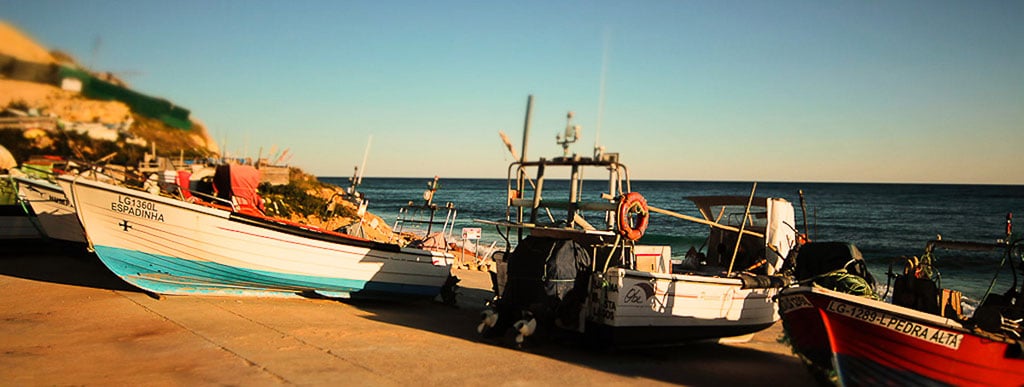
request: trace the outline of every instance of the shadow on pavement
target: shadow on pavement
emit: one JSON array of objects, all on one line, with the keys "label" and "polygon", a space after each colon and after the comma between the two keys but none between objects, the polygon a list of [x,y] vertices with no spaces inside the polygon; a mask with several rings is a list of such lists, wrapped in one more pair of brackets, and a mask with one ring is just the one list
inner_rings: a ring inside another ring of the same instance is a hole
[{"label": "shadow on pavement", "polygon": [[[701,343],[671,347],[598,350],[578,336],[529,341],[522,349],[515,349],[510,335],[495,341],[482,339],[476,331],[480,313],[492,295],[486,282],[467,281],[459,291],[457,308],[440,302],[364,301],[346,301],[346,303],[370,314],[367,318],[373,321],[416,329],[466,341],[548,358],[622,376],[638,378],[637,383],[653,380],[668,383],[699,386],[749,384],[799,386],[816,384],[797,358],[741,346]],[[93,288],[142,293],[113,274],[91,253],[87,252],[84,245],[68,245],[49,240],[0,241],[0,275],[53,283]]]},{"label": "shadow on pavement", "polygon": [[86,250],[86,245],[69,243],[50,239],[26,239],[24,240],[0,240],[0,275],[8,276],[38,281],[111,290],[140,292],[142,291],[126,283],[107,269],[95,255]]},{"label": "shadow on pavement", "polygon": [[581,336],[561,337],[530,341],[521,349],[516,349],[511,335],[495,340],[481,338],[476,329],[485,301],[491,298],[492,292],[474,288],[461,288],[458,308],[436,302],[430,303],[419,303],[352,301],[345,302],[371,314],[371,320],[408,327],[460,339],[524,352],[623,376],[650,379],[676,384],[701,386],[746,384],[800,386],[816,385],[802,363],[795,357],[734,345],[726,345],[713,342],[703,342],[671,347],[601,349]]}]

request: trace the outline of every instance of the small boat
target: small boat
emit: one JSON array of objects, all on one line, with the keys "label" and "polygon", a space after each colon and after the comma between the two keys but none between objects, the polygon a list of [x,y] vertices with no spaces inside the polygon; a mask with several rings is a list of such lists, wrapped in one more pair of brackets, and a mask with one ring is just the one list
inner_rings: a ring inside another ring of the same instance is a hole
[{"label": "small boat", "polygon": [[45,237],[76,243],[86,243],[86,238],[74,207],[63,190],[56,182],[56,176],[60,174],[75,174],[94,180],[116,183],[116,179],[106,174],[106,169],[96,164],[71,161],[55,156],[33,156],[12,174],[12,179],[17,183],[19,200],[34,214],[37,227]]},{"label": "small boat", "polygon": [[[440,188],[439,177],[435,176],[432,181],[428,182],[423,195],[423,202],[418,204],[414,201],[409,201],[406,206],[400,207],[394,224],[392,228],[396,236],[404,236],[411,239],[410,244],[427,249],[448,252],[450,248],[448,242],[453,238],[452,234],[457,211],[453,203],[449,202],[442,207],[433,202],[436,191]],[[438,219],[438,211],[444,209],[444,221]],[[440,226],[440,230],[436,230],[435,226]]]},{"label": "small boat", "polygon": [[[1024,342],[1021,338],[1024,312],[1024,289],[1017,289],[1016,272],[1021,270],[1021,239],[1011,240],[1009,232],[1007,238],[996,243],[959,242],[940,240],[929,241],[921,258],[901,258],[906,268],[905,272],[893,275],[892,302],[886,302],[873,291],[872,280],[855,245],[838,242],[812,242],[801,247],[797,255],[797,279],[803,285],[782,290],[778,298],[786,333],[793,348],[808,364],[810,371],[820,379],[843,385],[916,385],[1017,386],[1024,384]],[[1014,286],[1004,294],[988,293],[972,316],[963,317],[959,292],[935,286],[937,272],[931,265],[933,255],[939,249],[1001,252],[1015,274]]]},{"label": "small boat", "polygon": [[128,283],[152,293],[178,295],[319,296],[343,298],[432,298],[438,295],[450,275],[451,255],[379,242],[263,216],[260,210],[261,199],[256,192],[259,171],[249,166],[220,166],[214,179],[221,202],[205,202],[183,191],[178,195],[191,199],[181,200],[83,178],[60,176],[57,182],[68,192],[86,233],[89,245],[108,268]]},{"label": "small boat", "polygon": [[85,235],[71,202],[67,198],[62,188],[53,182],[42,179],[25,176],[16,176],[12,178],[17,182],[20,200],[31,208],[36,217],[42,232],[46,237],[77,243],[86,243]]},{"label": "small boat", "polygon": [[18,199],[17,184],[8,172],[16,167],[17,163],[12,155],[4,146],[0,144],[0,239],[22,239],[37,238],[41,236],[31,216],[30,209],[24,207]]},{"label": "small boat", "polygon": [[[528,161],[525,154],[508,166],[507,212],[504,221],[476,220],[494,227],[514,250],[495,254],[498,269],[494,276],[497,297],[491,310],[485,311],[478,329],[485,337],[503,337],[511,329],[519,346],[537,331],[582,333],[590,342],[611,346],[670,345],[699,340],[731,338],[741,341],[779,321],[774,295],[785,279],[769,275],[780,268],[795,238],[793,206],[783,199],[762,199],[754,206],[754,197],[745,197],[737,207],[735,197],[699,198],[700,203],[716,211],[709,221],[651,207],[641,193],[632,191],[628,169],[619,159],[619,155],[596,146],[593,158],[569,153],[568,146],[580,134],[570,115],[565,135],[557,137],[565,152],[561,157]],[[673,268],[670,246],[640,245],[652,211],[710,225],[712,241],[730,245],[689,268]],[[735,254],[719,262],[717,253],[736,250],[745,246],[751,262],[767,261],[758,275],[743,271],[748,265],[735,265]],[[608,176],[606,181],[583,180],[583,176]],[[556,198],[549,187],[555,187],[565,196]],[[568,184],[555,179],[568,177]]]},{"label": "small boat", "polygon": [[439,177],[435,176],[432,181],[427,182],[422,202],[410,201],[399,209],[392,229],[397,237],[408,239],[410,246],[452,254],[455,258],[455,266],[459,268],[474,269],[483,268],[488,265],[487,258],[495,248],[494,243],[486,248],[478,245],[480,237],[479,232],[466,234],[471,230],[464,229],[461,237],[453,231],[458,213],[456,206],[450,201],[441,206],[433,201],[440,186]]},{"label": "small boat", "polygon": [[18,199],[17,189],[17,184],[10,175],[4,174],[0,176],[0,239],[29,239],[40,238],[41,235],[37,227],[34,223],[34,217],[28,208],[24,206]]},{"label": "small boat", "polygon": [[[31,159],[22,165],[18,174],[12,177],[17,184],[19,199],[30,208],[35,215],[41,231],[47,237],[77,243],[86,243],[85,235],[74,209],[63,190],[56,182],[55,174],[64,173],[69,163],[57,157],[45,156]],[[93,168],[85,173],[95,179],[100,177]]]}]

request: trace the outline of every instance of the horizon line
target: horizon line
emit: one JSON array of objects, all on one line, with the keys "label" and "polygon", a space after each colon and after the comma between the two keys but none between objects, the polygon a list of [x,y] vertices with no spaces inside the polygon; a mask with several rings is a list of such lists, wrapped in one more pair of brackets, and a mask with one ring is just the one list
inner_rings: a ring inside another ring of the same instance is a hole
[{"label": "horizon line", "polygon": [[[903,182],[881,181],[798,181],[776,180],[731,180],[727,179],[721,180],[682,179],[650,178],[648,179],[629,179],[633,182],[686,182],[709,183],[743,183],[774,184],[832,184],[897,185],[949,185],[972,186],[1024,186],[1024,183],[994,183],[972,182]],[[363,179],[415,179],[432,178],[427,176],[364,176]],[[441,180],[507,180],[507,178],[495,177],[441,177]],[[350,179],[350,176],[316,176],[317,179]],[[570,180],[567,178],[546,178],[546,180]],[[605,180],[603,179],[583,179],[587,180]]]}]

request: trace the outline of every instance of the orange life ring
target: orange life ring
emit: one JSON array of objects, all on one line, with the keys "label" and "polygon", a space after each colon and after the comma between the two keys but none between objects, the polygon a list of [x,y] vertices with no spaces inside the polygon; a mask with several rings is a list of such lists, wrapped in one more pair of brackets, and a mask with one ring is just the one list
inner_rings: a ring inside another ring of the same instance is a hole
[{"label": "orange life ring", "polygon": [[632,241],[639,240],[643,235],[649,223],[649,212],[646,200],[639,192],[630,192],[620,197],[618,206],[616,227],[619,234]]}]

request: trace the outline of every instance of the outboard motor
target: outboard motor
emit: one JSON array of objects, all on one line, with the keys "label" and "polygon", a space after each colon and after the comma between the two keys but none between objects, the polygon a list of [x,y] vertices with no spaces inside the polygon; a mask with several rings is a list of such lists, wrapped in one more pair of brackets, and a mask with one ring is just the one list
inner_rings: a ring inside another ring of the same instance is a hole
[{"label": "outboard motor", "polygon": [[977,327],[988,332],[997,333],[1008,334],[1017,339],[1021,339],[1024,332],[1024,308],[1016,298],[1022,295],[1018,295],[1012,290],[1006,294],[990,294],[981,304],[976,310],[972,318]]},{"label": "outboard motor", "polygon": [[516,341],[520,345],[525,337],[532,334],[538,329],[546,329],[556,324],[560,327],[574,328],[579,322],[580,312],[587,295],[590,256],[582,245],[571,240],[533,237],[528,237],[519,243],[515,250],[505,259],[508,263],[505,286],[493,312],[482,316],[483,321],[479,328],[484,337],[502,337],[513,325],[518,334]]},{"label": "outboard motor", "polygon": [[[1006,252],[1006,260],[1010,265],[1010,270],[1013,275],[1013,284],[1004,294],[991,293],[986,296],[973,315],[974,323],[980,328],[989,332],[1007,334],[1018,340],[1024,339],[1024,284],[1019,284],[1019,278],[1024,276],[1024,253],[1021,249],[1020,245],[1021,239],[1007,243]],[[1012,214],[1007,214],[1007,240],[1012,238]],[[1020,345],[1017,357],[1024,358],[1024,341],[1019,341]]]}]

